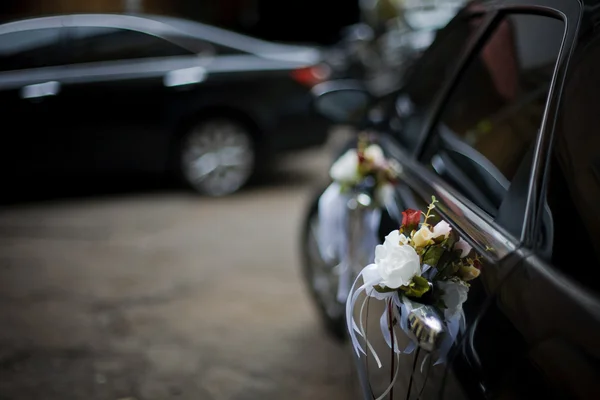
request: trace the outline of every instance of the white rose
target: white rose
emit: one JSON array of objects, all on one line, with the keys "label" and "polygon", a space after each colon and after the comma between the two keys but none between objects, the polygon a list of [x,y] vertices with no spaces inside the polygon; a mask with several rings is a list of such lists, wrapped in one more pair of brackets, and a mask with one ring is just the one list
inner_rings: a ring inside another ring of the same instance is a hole
[{"label": "white rose", "polygon": [[461,238],[460,238],[458,242],[454,245],[454,249],[456,250],[460,250],[461,252],[460,258],[463,258],[467,256],[470,252],[472,248],[468,243]]},{"label": "white rose", "polygon": [[377,166],[382,167],[386,165],[386,159],[383,151],[380,146],[376,145],[369,145],[364,152],[365,158],[371,161]]},{"label": "white rose", "polygon": [[446,281],[441,281],[437,283],[438,288],[444,292],[441,298],[446,306],[445,315],[446,319],[452,317],[462,310],[462,304],[467,300],[469,287],[460,282]]},{"label": "white rose", "polygon": [[357,153],[355,149],[351,149],[344,153],[341,157],[335,161],[330,170],[330,175],[333,180],[337,182],[356,182],[358,175],[358,157]]},{"label": "white rose", "polygon": [[413,242],[417,247],[421,247],[426,245],[433,237],[433,235],[429,228],[425,226],[422,226],[414,235],[412,238]]},{"label": "white rose", "polygon": [[421,269],[419,256],[411,246],[400,244],[404,240],[409,240],[398,232],[398,230],[394,230],[389,234],[386,237],[383,245],[378,245],[375,250],[375,262],[378,271],[382,279],[381,284],[390,288],[396,288],[408,284],[413,277],[421,274]]},{"label": "white rose", "polygon": [[433,227],[433,238],[437,238],[441,236],[443,236],[447,238],[451,231],[451,227],[448,223],[444,221],[441,221]]}]

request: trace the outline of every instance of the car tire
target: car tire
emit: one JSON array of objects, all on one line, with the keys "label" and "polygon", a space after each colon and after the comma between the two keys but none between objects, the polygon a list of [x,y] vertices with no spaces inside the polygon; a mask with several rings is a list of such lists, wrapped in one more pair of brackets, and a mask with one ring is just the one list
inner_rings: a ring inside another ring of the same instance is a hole
[{"label": "car tire", "polygon": [[328,333],[338,340],[342,341],[346,339],[345,306],[337,300],[338,277],[334,269],[338,262],[329,263],[322,258],[317,244],[319,219],[318,214],[318,203],[321,193],[312,201],[304,222],[301,239],[301,246],[302,274],[312,299]]},{"label": "car tire", "polygon": [[241,189],[249,180],[255,171],[256,157],[255,144],[250,130],[238,121],[228,118],[221,117],[202,120],[193,125],[180,140],[178,160],[180,174],[185,183],[194,190],[202,194],[215,197],[229,195]]}]

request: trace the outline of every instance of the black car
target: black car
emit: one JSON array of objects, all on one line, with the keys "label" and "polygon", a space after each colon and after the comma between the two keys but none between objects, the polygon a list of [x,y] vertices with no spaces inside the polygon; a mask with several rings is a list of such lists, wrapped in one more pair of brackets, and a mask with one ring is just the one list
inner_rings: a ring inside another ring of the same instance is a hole
[{"label": "black car", "polygon": [[[456,342],[445,364],[428,367],[424,355],[400,355],[400,375],[395,388],[396,398],[497,399],[600,399],[600,215],[596,207],[600,198],[600,35],[600,5],[597,1],[557,0],[507,0],[470,4],[442,30],[411,73],[407,85],[388,102],[386,125],[378,124],[380,143],[388,155],[400,164],[400,182],[395,190],[399,209],[425,209],[433,195],[439,200],[436,210],[485,261],[480,277],[473,281],[464,307],[467,328]],[[337,116],[343,116],[344,104],[354,110],[367,96],[354,86],[336,85],[329,91],[321,89],[317,104],[336,105]],[[367,399],[372,391],[378,396],[390,381],[389,363],[380,371],[371,357],[366,365],[364,356],[356,361]],[[310,227],[317,217],[314,205],[305,230],[305,268],[308,278],[324,268],[311,251],[314,232]],[[342,315],[332,315],[331,298],[312,288],[321,312],[332,330],[344,323]],[[379,238],[400,226],[400,222],[384,212]],[[381,310],[369,310],[367,326],[377,333]],[[373,340],[380,355],[390,353],[383,341]],[[382,305],[372,301],[371,309]]]},{"label": "black car", "polygon": [[93,175],[134,171],[155,173],[170,170],[177,171],[192,188],[212,196],[232,193],[245,184],[257,166],[271,155],[324,143],[329,124],[324,118],[310,115],[310,87],[328,77],[329,72],[318,49],[304,46],[275,44],[195,22],[170,17],[92,14],[56,16],[19,21],[0,26],[0,105],[2,112],[2,142],[0,146],[3,177],[36,187],[43,177],[72,176],[87,180]]}]

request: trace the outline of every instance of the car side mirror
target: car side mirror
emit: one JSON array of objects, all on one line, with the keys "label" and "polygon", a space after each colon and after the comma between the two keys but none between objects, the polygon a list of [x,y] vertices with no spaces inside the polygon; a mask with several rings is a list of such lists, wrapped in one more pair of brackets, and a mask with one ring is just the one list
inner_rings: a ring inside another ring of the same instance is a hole
[{"label": "car side mirror", "polygon": [[347,80],[339,80],[321,83],[312,88],[313,102],[314,106],[317,112],[327,118],[337,123],[357,124],[366,118],[367,112],[372,101],[372,96],[364,86],[359,81]]}]

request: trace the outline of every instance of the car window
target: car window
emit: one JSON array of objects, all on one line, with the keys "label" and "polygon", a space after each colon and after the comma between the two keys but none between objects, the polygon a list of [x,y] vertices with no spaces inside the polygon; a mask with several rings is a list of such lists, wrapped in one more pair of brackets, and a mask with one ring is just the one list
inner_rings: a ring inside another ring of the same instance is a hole
[{"label": "car window", "polygon": [[538,133],[553,72],[562,40],[564,26],[562,21],[548,17],[535,15],[508,15],[501,19],[494,27],[481,48],[469,62],[460,76],[443,107],[428,150],[425,154],[425,160],[433,170],[470,200],[492,216],[497,216],[500,208],[507,195],[512,182],[520,170],[520,176],[527,176],[529,171],[523,160],[531,161],[532,146]]},{"label": "car window", "polygon": [[478,34],[478,29],[482,20],[482,15],[474,16],[460,13],[450,24],[436,33],[436,39],[412,67],[408,73],[407,83],[396,100],[395,105],[395,113],[398,117],[398,121],[392,121],[392,126],[396,131],[396,135],[401,144],[410,150],[414,149],[417,145],[425,117],[438,93],[455,68],[470,39]]},{"label": "car window", "polygon": [[7,33],[0,36],[0,71],[8,71],[37,68],[60,65],[63,61],[59,59],[59,48],[61,28],[45,28]]},{"label": "car window", "polygon": [[189,55],[193,54],[193,52],[164,39],[141,32],[123,29],[100,27],[74,27],[68,29],[68,48],[71,64],[136,59],[154,57],[163,57]]}]

